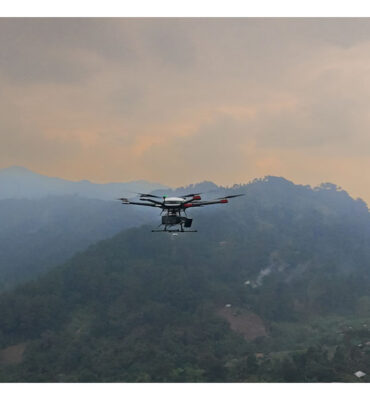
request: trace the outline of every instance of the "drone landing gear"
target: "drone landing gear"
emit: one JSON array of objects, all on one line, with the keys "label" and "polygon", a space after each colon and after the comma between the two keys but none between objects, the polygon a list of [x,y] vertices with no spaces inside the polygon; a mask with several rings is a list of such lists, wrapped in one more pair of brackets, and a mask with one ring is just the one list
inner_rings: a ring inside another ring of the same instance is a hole
[{"label": "drone landing gear", "polygon": [[182,233],[188,233],[197,232],[197,230],[187,230],[175,229],[177,230],[171,229],[172,230],[167,229],[164,229],[160,230],[152,230],[152,232],[160,232],[175,233],[173,232],[178,233],[178,232]]},{"label": "drone landing gear", "polygon": [[[163,225],[164,229],[156,229],[151,232],[159,232],[178,233],[193,232],[197,232],[197,230],[184,230],[184,228],[190,228],[192,224],[192,219],[182,216],[180,211],[168,211],[167,215],[162,216],[162,222],[157,228],[162,227]],[[180,229],[167,229],[175,226],[180,226]]]}]

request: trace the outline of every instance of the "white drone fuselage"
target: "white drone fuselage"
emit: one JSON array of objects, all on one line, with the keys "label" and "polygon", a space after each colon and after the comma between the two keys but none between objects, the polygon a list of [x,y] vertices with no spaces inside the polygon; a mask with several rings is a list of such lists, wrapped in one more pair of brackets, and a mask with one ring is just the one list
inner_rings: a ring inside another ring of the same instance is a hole
[{"label": "white drone fuselage", "polygon": [[186,201],[186,199],[185,198],[175,197],[166,197],[164,200],[164,204],[168,207],[178,207]]}]

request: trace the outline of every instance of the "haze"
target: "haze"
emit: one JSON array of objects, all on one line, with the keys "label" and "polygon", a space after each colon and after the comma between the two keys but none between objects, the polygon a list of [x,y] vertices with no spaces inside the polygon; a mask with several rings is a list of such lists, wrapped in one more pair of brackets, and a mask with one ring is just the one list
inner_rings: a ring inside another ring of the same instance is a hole
[{"label": "haze", "polygon": [[370,19],[130,19],[126,18],[108,19],[4,19],[0,20],[0,113],[1,123],[0,146],[0,168],[21,165],[43,174],[74,180],[89,179],[96,182],[129,181],[143,179],[175,187],[209,179],[220,185],[231,185],[267,175],[283,176],[297,183],[314,185],[329,181],[340,185],[352,195],[370,201],[369,151],[370,147]]}]

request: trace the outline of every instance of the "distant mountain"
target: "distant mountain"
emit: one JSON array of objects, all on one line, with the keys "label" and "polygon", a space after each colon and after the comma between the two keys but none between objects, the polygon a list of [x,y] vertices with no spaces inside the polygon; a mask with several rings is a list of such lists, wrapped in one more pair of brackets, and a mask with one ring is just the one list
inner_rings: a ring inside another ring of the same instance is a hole
[{"label": "distant mountain", "polygon": [[20,199],[0,200],[0,292],[18,283],[35,278],[40,274],[65,261],[78,251],[83,251],[90,245],[100,240],[110,237],[124,229],[150,222],[156,225],[159,211],[145,208],[141,209],[124,207],[119,201],[106,201],[84,198],[77,196],[51,196],[39,199]]},{"label": "distant mountain", "polygon": [[[108,238],[122,230],[145,223],[151,223],[153,228],[160,223],[159,210],[145,207],[122,206],[119,202],[111,198],[107,201],[84,197],[82,191],[80,195],[53,195],[31,198],[0,199],[0,291],[31,279],[65,261],[76,252],[85,250],[89,245],[103,239]],[[205,196],[216,196],[216,191],[220,194],[225,190],[210,182],[203,182],[183,188],[162,190],[154,192],[160,194],[183,194],[196,191],[205,192]],[[31,177],[26,180],[30,185],[31,192],[36,190],[41,185],[29,183],[39,180],[44,183],[50,180],[65,183],[65,181],[54,178],[43,177],[22,168],[12,168],[1,172],[9,178],[15,176],[14,182],[18,182],[16,177]],[[138,188],[138,190],[149,191],[150,186]],[[37,195],[47,192],[39,191]],[[97,185],[98,189],[106,189]],[[129,196],[135,196],[130,191]],[[26,188],[22,187],[23,193]]]},{"label": "distant mountain", "polygon": [[60,178],[50,177],[35,173],[23,167],[11,167],[0,170],[0,199],[20,198],[25,199],[30,199],[41,198],[47,196],[59,196],[74,195],[87,198],[91,198],[105,200],[112,200],[122,196],[133,197],[135,192],[142,192],[146,193],[159,189],[166,189],[166,186],[158,183],[147,182],[142,180],[123,183],[113,183],[101,184],[93,183],[87,180],[77,182],[65,180]]},{"label": "distant mountain", "polygon": [[200,193],[206,196],[212,196],[217,193],[226,189],[221,186],[219,186],[212,182],[208,181],[204,181],[202,182],[172,189],[170,188],[153,190],[153,194],[162,195],[172,196],[170,195],[178,196],[185,195],[191,193]]},{"label": "distant mountain", "polygon": [[316,188],[298,185],[278,177],[267,177],[244,185],[218,189],[227,194],[246,193],[227,204],[191,211],[198,233],[177,235],[150,233],[150,226],[129,229],[110,239],[97,243],[37,280],[0,296],[0,381],[83,382],[310,382],[355,381],[354,371],[366,371],[370,363],[370,274],[370,213],[364,201],[353,199],[344,191],[332,184],[324,184]]}]

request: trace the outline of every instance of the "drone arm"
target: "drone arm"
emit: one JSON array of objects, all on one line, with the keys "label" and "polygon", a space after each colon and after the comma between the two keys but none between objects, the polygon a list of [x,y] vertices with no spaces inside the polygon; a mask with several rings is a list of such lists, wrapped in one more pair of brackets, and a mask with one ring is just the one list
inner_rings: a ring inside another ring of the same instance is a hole
[{"label": "drone arm", "polygon": [[180,195],[179,197],[183,198],[190,197],[198,196],[202,193],[190,193],[192,194]]},{"label": "drone arm", "polygon": [[218,204],[222,204],[227,203],[229,198],[233,198],[241,196],[244,196],[244,194],[238,194],[234,195],[231,195],[215,199],[216,200],[206,201],[193,201],[198,199],[195,199],[195,198],[183,203],[184,208],[193,207],[198,207],[206,205]]},{"label": "drone arm", "polygon": [[228,199],[231,198],[242,196],[244,196],[244,194],[240,194],[232,195],[227,196],[210,201],[197,201],[201,199],[199,198],[195,198],[196,194],[194,194],[194,198],[183,202],[182,204],[184,208],[193,207],[198,207],[206,205],[219,204],[221,204],[228,203]]},{"label": "drone arm", "polygon": [[145,206],[156,207],[160,207],[160,203],[156,204],[148,203],[138,202],[134,202],[127,200],[129,199],[123,198],[118,199],[122,201],[122,204],[129,204]]},{"label": "drone arm", "polygon": [[228,200],[226,199],[222,199],[220,200],[209,201],[195,202],[188,202],[184,204],[184,208],[193,207],[199,207],[207,205],[218,204],[228,203]]},{"label": "drone arm", "polygon": [[[148,198],[142,200],[148,201],[155,204],[159,206],[163,206],[163,202],[160,202],[156,200],[150,199],[146,199]],[[141,204],[140,202],[139,204]]]}]

